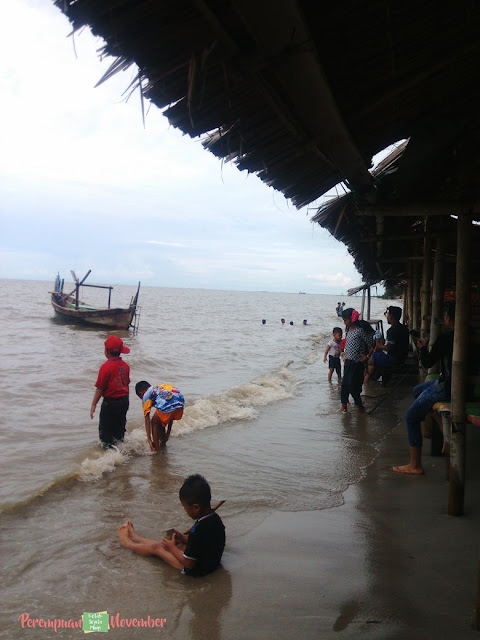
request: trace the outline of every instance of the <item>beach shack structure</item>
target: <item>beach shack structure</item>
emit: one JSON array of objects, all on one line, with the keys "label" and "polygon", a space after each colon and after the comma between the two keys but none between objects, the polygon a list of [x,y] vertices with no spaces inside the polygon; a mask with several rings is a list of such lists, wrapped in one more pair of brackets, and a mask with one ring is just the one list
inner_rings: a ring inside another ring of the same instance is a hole
[{"label": "beach shack structure", "polygon": [[[297,208],[310,204],[340,182],[347,193],[319,207],[312,219],[345,244],[365,282],[405,283],[405,313],[410,326],[435,339],[439,329],[444,289],[454,291],[458,305],[454,363],[455,373],[453,411],[454,433],[462,433],[465,420],[466,362],[471,292],[480,279],[478,262],[480,206],[480,123],[478,70],[480,66],[480,5],[467,0],[450,3],[436,3],[424,0],[389,4],[383,1],[323,3],[295,0],[180,0],[174,3],[164,0],[53,0],[71,21],[74,33],[86,25],[106,42],[99,53],[114,59],[109,70],[99,82],[135,64],[139,72],[129,88],[162,109],[171,124],[192,137],[199,137],[204,147],[222,159],[234,162],[239,168],[256,174],[268,185],[282,192]],[[372,171],[372,156],[396,142],[394,150]],[[452,515],[463,512],[461,482],[457,486]]]},{"label": "beach shack structure", "polygon": [[[392,3],[378,0],[328,3],[295,0],[53,0],[71,21],[74,33],[86,25],[106,42],[99,54],[112,57],[112,65],[100,82],[135,64],[138,72],[129,89],[160,108],[173,126],[192,137],[199,137],[204,147],[223,160],[234,162],[240,170],[255,173],[268,185],[283,193],[298,208],[308,205],[341,183],[346,194],[319,207],[312,218],[345,244],[365,282],[404,283],[408,324],[434,339],[438,333],[445,289],[454,292],[457,305],[453,364],[451,464],[449,514],[463,514],[467,384],[467,361],[472,303],[475,312],[480,272],[480,108],[480,37],[480,4],[465,0],[448,3],[421,0]],[[373,156],[395,143],[394,151],[372,172]]]}]

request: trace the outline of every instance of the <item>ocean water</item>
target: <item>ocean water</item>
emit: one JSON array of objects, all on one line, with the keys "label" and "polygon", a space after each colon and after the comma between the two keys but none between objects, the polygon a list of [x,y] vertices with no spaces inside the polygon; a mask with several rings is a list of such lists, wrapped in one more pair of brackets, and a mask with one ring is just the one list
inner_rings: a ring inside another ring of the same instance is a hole
[{"label": "ocean water", "polygon": [[[103,343],[110,332],[67,324],[55,317],[49,300],[50,282],[1,281],[0,290],[3,323],[0,335],[2,410],[0,416],[0,500],[2,511],[3,608],[6,626],[14,624],[7,637],[24,637],[16,621],[21,612],[58,617],[75,617],[79,611],[121,610],[136,605],[137,616],[142,600],[121,587],[125,551],[118,544],[115,531],[127,516],[151,536],[167,526],[189,527],[178,501],[178,489],[187,474],[201,472],[211,483],[213,502],[225,499],[221,512],[233,550],[235,538],[252,529],[272,510],[294,511],[326,509],[342,503],[342,492],[360,478],[377,454],[377,443],[385,436],[388,419],[380,406],[373,416],[339,415],[339,384],[329,384],[323,354],[333,327],[340,324],[334,312],[338,296],[257,292],[243,292],[143,287],[140,293],[141,312],[138,333],[115,331],[132,350],[125,358],[131,366],[131,400],[125,442],[115,451],[102,451],[98,441],[98,411],[93,421],[88,417],[97,371],[104,360]],[[140,402],[133,393],[133,385],[139,380],[177,385],[187,399],[183,420],[175,423],[167,450],[153,456],[147,447]],[[156,564],[154,574],[145,580],[161,580],[166,610],[181,589],[180,582],[165,581]],[[111,301],[117,306],[126,306],[136,287],[116,286]],[[388,301],[372,298],[372,317],[382,317]],[[87,290],[84,298],[93,303],[103,301],[103,291]],[[233,567],[238,560],[227,544],[225,565]],[[360,307],[361,297],[344,298],[348,306]],[[367,408],[375,399],[366,397]]]}]

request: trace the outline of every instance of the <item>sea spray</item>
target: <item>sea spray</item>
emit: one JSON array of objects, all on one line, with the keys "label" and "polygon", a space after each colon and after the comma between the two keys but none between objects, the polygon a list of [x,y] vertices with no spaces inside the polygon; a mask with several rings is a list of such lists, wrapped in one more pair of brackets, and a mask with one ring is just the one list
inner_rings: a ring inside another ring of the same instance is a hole
[{"label": "sea spray", "polygon": [[[171,437],[180,436],[223,423],[255,419],[258,414],[257,408],[294,396],[298,380],[295,375],[284,367],[268,375],[256,379],[246,384],[236,386],[223,393],[199,398],[186,408],[182,420],[174,422]],[[86,458],[80,465],[78,476],[81,481],[90,482],[98,480],[105,474],[114,471],[117,466],[124,464],[134,455],[148,455],[152,453],[148,446],[143,426],[127,433],[124,441],[113,448]]]},{"label": "sea spray", "polygon": [[104,473],[112,472],[118,466],[124,464],[134,455],[147,455],[152,453],[149,449],[144,429],[136,429],[126,434],[124,441],[113,448],[101,451],[100,455],[90,456],[85,459],[80,465],[78,476],[80,480],[87,482],[95,481],[101,478]]},{"label": "sea spray", "polygon": [[175,435],[181,435],[220,424],[234,421],[255,419],[258,414],[257,408],[291,397],[295,394],[295,389],[297,382],[297,377],[285,367],[266,376],[258,378],[246,384],[236,386],[220,394],[197,399],[192,406],[187,406],[182,421],[174,425]]}]

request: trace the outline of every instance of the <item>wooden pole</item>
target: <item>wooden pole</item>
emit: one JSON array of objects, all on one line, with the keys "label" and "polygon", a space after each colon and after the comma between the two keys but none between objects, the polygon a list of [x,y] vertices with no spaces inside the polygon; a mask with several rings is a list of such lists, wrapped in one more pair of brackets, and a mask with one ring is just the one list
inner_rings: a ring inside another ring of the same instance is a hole
[{"label": "wooden pole", "polygon": [[365,296],[366,294],[365,289],[363,289],[362,294],[362,302],[361,306],[360,319],[364,320],[364,314],[365,300]]},{"label": "wooden pole", "polygon": [[421,332],[421,337],[424,338],[427,336],[430,325],[430,301],[431,289],[432,267],[431,255],[432,249],[432,239],[428,232],[429,222],[428,217],[425,221],[425,230],[426,234],[424,240],[424,258],[422,275],[421,294],[421,324],[420,328]]},{"label": "wooden pole", "polygon": [[413,262],[412,266],[413,270],[413,285],[412,289],[413,299],[412,311],[413,319],[412,328],[418,331],[419,327],[419,295],[420,291],[419,280],[419,269],[417,264]]},{"label": "wooden pole", "polygon": [[450,454],[450,476],[448,510],[449,515],[458,516],[463,514],[465,478],[465,468],[466,402],[467,366],[468,344],[468,329],[470,314],[470,264],[471,232],[471,217],[465,213],[458,217],[457,235],[456,301],[455,325],[452,370],[452,432]]},{"label": "wooden pole", "polygon": [[409,328],[413,330],[413,263],[409,261],[408,266],[408,281],[407,290],[408,304],[409,324]]},{"label": "wooden pole", "polygon": [[[430,344],[433,344],[438,337],[443,323],[442,316],[444,298],[445,276],[445,267],[444,258],[446,250],[446,237],[442,235],[437,238],[433,272],[432,301],[432,312],[430,324]],[[428,371],[434,373],[438,372],[439,366],[437,364]]]},{"label": "wooden pole", "polygon": [[371,291],[370,287],[368,287],[367,292],[367,321],[370,321],[371,315]]}]

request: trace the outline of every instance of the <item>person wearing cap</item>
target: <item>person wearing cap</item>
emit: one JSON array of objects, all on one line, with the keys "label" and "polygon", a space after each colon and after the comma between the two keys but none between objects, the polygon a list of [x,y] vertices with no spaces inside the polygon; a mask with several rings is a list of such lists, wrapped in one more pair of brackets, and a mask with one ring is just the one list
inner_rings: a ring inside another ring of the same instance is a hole
[{"label": "person wearing cap", "polygon": [[405,360],[408,354],[409,344],[409,335],[408,328],[400,322],[402,314],[402,309],[397,306],[389,306],[384,314],[388,323],[390,326],[386,333],[386,340],[376,340],[374,351],[371,356],[368,366],[368,373],[365,377],[364,382],[367,382],[375,369],[390,369],[394,366],[402,364]]},{"label": "person wearing cap", "polygon": [[131,351],[118,336],[109,336],[105,342],[105,355],[108,360],[101,365],[95,385],[96,389],[91,405],[90,416],[93,420],[96,407],[101,397],[103,397],[100,413],[99,424],[99,437],[104,447],[112,447],[115,443],[123,440],[126,427],[126,416],[129,406],[129,395],[130,369],[128,364],[121,359],[120,354],[127,354]]}]

